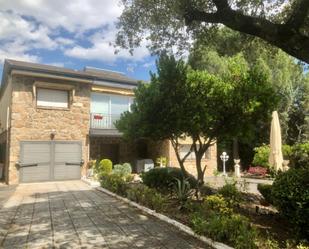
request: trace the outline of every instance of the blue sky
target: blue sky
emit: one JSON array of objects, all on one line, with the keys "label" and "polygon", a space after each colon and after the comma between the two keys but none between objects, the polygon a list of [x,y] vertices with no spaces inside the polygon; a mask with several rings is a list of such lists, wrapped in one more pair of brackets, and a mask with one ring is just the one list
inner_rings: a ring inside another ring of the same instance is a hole
[{"label": "blue sky", "polygon": [[82,69],[86,66],[89,66],[124,72],[127,75],[140,80],[149,80],[149,71],[155,71],[155,58],[151,56],[147,48],[147,40],[143,41],[141,46],[135,50],[132,57],[127,50],[120,50],[119,54],[114,54],[114,49],[113,44],[116,32],[115,23],[123,10],[118,0],[77,0],[71,1],[55,0],[51,1],[37,0],[0,0],[0,70],[2,75],[3,63],[5,58],[9,58],[19,60],[53,65],[77,69]]}]

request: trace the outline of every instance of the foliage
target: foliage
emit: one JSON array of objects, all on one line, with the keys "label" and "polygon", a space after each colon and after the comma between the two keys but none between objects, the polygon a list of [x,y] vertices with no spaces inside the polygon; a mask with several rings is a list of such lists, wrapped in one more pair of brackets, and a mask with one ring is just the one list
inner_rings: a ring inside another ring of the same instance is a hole
[{"label": "foliage", "polygon": [[180,158],[179,151],[181,138],[190,137],[192,141],[191,150],[195,153],[197,174],[199,182],[203,184],[205,168],[200,164],[205,151],[221,137],[246,136],[248,130],[251,130],[252,124],[270,114],[272,107],[277,100],[273,90],[263,72],[258,67],[251,70],[243,66],[243,58],[238,56],[229,60],[228,74],[223,76],[214,75],[204,71],[192,70],[181,60],[177,61],[174,57],[162,54],[157,63],[157,74],[151,74],[151,83],[146,85],[140,85],[135,92],[135,101],[132,107],[132,112],[126,112],[116,124],[117,128],[124,133],[125,137],[133,139],[144,137],[156,140],[162,140],[167,139],[171,140],[174,149],[180,166],[185,176],[187,173],[183,164],[186,157]]},{"label": "foliage", "polygon": [[100,178],[100,182],[102,187],[107,189],[113,192],[122,196],[125,196],[126,194],[126,188],[127,188],[125,180],[120,175],[114,174],[108,174],[104,173],[106,174],[102,174]]},{"label": "foliage", "polygon": [[189,182],[187,179],[181,179],[175,178],[176,182],[174,184],[174,192],[180,204],[180,208],[183,208],[184,204],[188,201],[189,198],[192,194],[193,193]]},{"label": "foliage", "polygon": [[101,161],[97,160],[95,165],[94,172],[98,175],[100,176],[102,174],[108,174],[112,172],[112,161],[108,159],[102,159]]},{"label": "foliage", "polygon": [[235,248],[242,249],[246,249],[257,248],[255,244],[255,240],[256,234],[255,230],[251,226],[249,220],[245,217],[237,214],[227,215],[215,214],[211,215],[208,219],[203,219],[200,213],[195,213],[191,218],[191,222],[193,230],[197,233],[205,235],[217,241],[221,241],[227,243],[231,245]]},{"label": "foliage", "polygon": [[87,164],[87,168],[90,169],[95,168],[96,164],[96,161],[98,160],[90,160]]},{"label": "foliage", "polygon": [[229,205],[229,206],[233,206],[240,203],[238,202],[241,202],[242,198],[240,191],[238,190],[236,184],[237,184],[236,180],[235,182],[229,183],[226,182],[224,186],[220,188],[219,187],[218,194],[219,194],[223,196],[227,201]]},{"label": "foliage", "polygon": [[139,203],[157,211],[161,211],[163,210],[165,205],[166,199],[165,197],[155,190],[148,187],[142,184],[133,184],[127,191],[127,198],[135,202]]},{"label": "foliage", "polygon": [[162,191],[168,191],[172,190],[174,183],[175,185],[176,179],[177,179],[181,180],[186,179],[189,183],[191,187],[195,187],[197,185],[197,181],[194,176],[190,175],[186,176],[189,178],[184,177],[180,168],[168,167],[164,167],[166,168],[154,168],[148,171],[149,172],[144,172],[141,176],[143,183],[147,186],[151,188],[155,188]]},{"label": "foliage", "polygon": [[[271,110],[278,110],[280,116],[280,120],[283,142],[291,145],[297,142],[303,142],[308,139],[309,129],[309,119],[305,114],[309,112],[309,87],[308,74],[305,74],[303,65],[277,48],[273,48],[262,41],[258,39],[253,39],[240,33],[227,28],[219,28],[213,33],[211,37],[197,39],[190,53],[189,59],[189,63],[194,69],[205,70],[212,73],[222,75],[228,73],[228,59],[240,54],[244,56],[245,61],[244,65],[250,68],[259,67],[267,76],[276,93],[280,96],[278,103]],[[246,136],[238,136],[237,138],[239,145],[239,155],[241,155],[242,165],[249,165],[252,161],[253,154],[252,151],[254,147],[257,147],[269,139],[270,116],[266,115],[263,119],[257,119]],[[218,146],[230,141],[234,138],[230,138],[226,141],[218,140]]]},{"label": "foliage", "polygon": [[270,149],[269,145],[262,145],[262,146],[254,148],[255,154],[252,163],[254,165],[268,168],[269,170],[270,166],[268,161],[270,150]]},{"label": "foliage", "polygon": [[309,161],[309,142],[305,142],[307,143],[300,144],[296,144],[292,147],[291,160],[292,165],[296,167],[305,167],[309,165],[308,163]]},{"label": "foliage", "polygon": [[229,205],[227,201],[225,199],[221,194],[217,194],[215,195],[211,195],[206,197],[203,203],[203,204],[202,208],[207,212],[218,212],[223,215],[228,215],[232,214],[232,210]]},{"label": "foliage", "polygon": [[125,177],[131,174],[132,173],[132,169],[130,164],[129,163],[125,163],[123,164],[118,164],[114,165],[113,172],[115,174],[117,174],[123,177]]},{"label": "foliage", "polygon": [[205,185],[199,187],[199,190],[202,196],[204,196],[211,195],[215,193],[215,190],[213,188],[206,184],[203,184]]},{"label": "foliage", "polygon": [[159,156],[156,160],[156,164],[159,166],[163,165],[161,166],[165,167],[167,166],[167,158],[162,156],[160,158]]},{"label": "foliage", "polygon": [[[271,168],[268,161],[270,150],[270,149],[269,145],[262,145],[262,146],[254,148],[255,154],[252,163],[254,165],[268,168],[269,169]],[[293,153],[293,147],[292,147],[288,145],[283,145],[282,148],[282,153],[284,158],[289,159],[292,157]]]},{"label": "foliage", "polygon": [[[246,39],[251,39],[247,36],[256,36],[263,39],[272,45],[280,48],[301,60],[308,62],[308,58],[305,52],[308,48],[305,43],[308,38],[308,15],[306,15],[308,9],[308,5],[305,0],[299,1],[270,1],[266,0],[250,1],[234,1],[194,0],[190,1],[168,0],[157,1],[135,0],[131,1],[123,0],[124,9],[117,26],[119,30],[117,36],[116,43],[119,47],[128,49],[132,52],[134,48],[139,46],[146,40],[151,41],[149,46],[153,52],[157,52],[163,49],[171,49],[177,45],[178,51],[183,51],[188,48],[192,40],[201,39],[205,40],[211,38],[221,24],[223,24],[237,31],[247,34]],[[226,43],[226,50],[233,50],[233,42]],[[290,34],[289,40],[283,35]]]},{"label": "foliage", "polygon": [[309,238],[309,222],[308,224],[309,216],[309,167],[305,167],[303,168],[292,168],[285,172],[278,175],[275,180],[273,184],[271,193],[273,200],[274,204],[279,210],[291,223],[295,225],[296,230],[299,234],[301,236],[305,238]]},{"label": "foliage", "polygon": [[268,184],[264,184],[260,183],[257,186],[257,188],[267,203],[272,204],[273,202],[273,200],[271,194],[272,189],[272,185]]}]

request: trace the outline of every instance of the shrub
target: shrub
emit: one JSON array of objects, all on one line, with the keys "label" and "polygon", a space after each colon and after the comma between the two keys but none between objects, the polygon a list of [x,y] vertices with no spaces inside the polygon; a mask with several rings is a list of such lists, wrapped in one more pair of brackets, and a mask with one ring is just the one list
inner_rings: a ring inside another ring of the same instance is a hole
[{"label": "shrub", "polygon": [[[144,184],[151,188],[155,188],[162,191],[170,190],[173,188],[173,184],[176,182],[175,178],[180,179],[184,179],[182,172],[180,168],[168,167],[157,167],[159,168],[154,168],[142,174],[142,179]],[[197,186],[197,181],[194,176],[189,174],[188,179],[187,179],[190,184],[191,188]]]},{"label": "shrub", "polygon": [[309,142],[301,144],[295,144],[292,149],[291,162],[292,165],[296,167],[304,167],[309,166],[308,161],[309,163]]},{"label": "shrub", "polygon": [[269,145],[262,145],[264,146],[256,147],[254,149],[255,152],[254,157],[252,163],[252,164],[256,166],[260,166],[264,167],[269,168],[270,166],[268,162],[268,159],[270,151]]},{"label": "shrub", "polygon": [[232,183],[226,183],[223,187],[219,188],[218,193],[219,194],[223,196],[227,201],[230,207],[231,206],[232,206],[240,202],[241,202],[242,198],[240,191],[238,190],[236,186],[237,182],[236,181]]},{"label": "shrub", "polygon": [[168,162],[166,157],[160,156],[162,157],[158,157],[156,160],[156,164],[160,167],[160,166],[165,167],[167,166],[167,162]]},{"label": "shrub", "polygon": [[174,192],[181,206],[179,207],[182,208],[183,206],[187,201],[192,194],[192,190],[190,184],[187,180],[188,179],[181,179],[175,178],[176,182],[174,184]]},{"label": "shrub", "polygon": [[132,173],[132,169],[130,164],[129,163],[126,163],[122,164],[118,164],[114,165],[113,173],[120,175],[121,177],[125,177],[131,174]]},{"label": "shrub", "polygon": [[[269,158],[270,149],[269,145],[262,145],[262,146],[254,148],[255,154],[253,159],[252,164],[256,166],[260,166],[265,167],[269,169],[270,167],[268,160]],[[282,148],[282,152],[285,159],[290,159],[293,153],[293,150],[291,146],[287,145],[283,145]]]},{"label": "shrub", "polygon": [[131,200],[144,205],[154,210],[159,211],[163,210],[166,199],[160,193],[155,190],[148,187],[142,184],[133,184],[127,191],[127,198]]},{"label": "shrub", "polygon": [[272,186],[273,185],[267,184],[261,184],[261,183],[257,185],[257,188],[267,203],[272,204],[273,202],[271,194]]},{"label": "shrub", "polygon": [[110,190],[110,191],[123,196],[126,196],[126,191],[127,185],[124,179],[120,176],[116,174],[110,174],[104,173],[106,174],[102,174],[100,178],[100,182],[102,187],[107,189]]},{"label": "shrub", "polygon": [[273,203],[284,216],[287,217],[290,222],[295,225],[295,227],[300,237],[309,238],[309,172],[309,166],[304,168],[292,168],[285,172],[278,175],[273,184],[271,194],[273,199]]},{"label": "shrub", "polygon": [[110,174],[112,171],[112,161],[108,159],[104,159],[100,161],[98,159],[96,162],[94,170],[96,174],[100,176],[100,175],[105,174]]},{"label": "shrub", "polygon": [[206,196],[215,194],[216,191],[208,185],[205,184],[199,188],[200,192],[202,196]]},{"label": "shrub", "polygon": [[230,244],[237,249],[254,249],[258,247],[255,244],[256,232],[251,226],[249,221],[246,217],[236,214],[229,215],[213,214],[207,219],[203,219],[199,213],[195,213],[195,214],[191,216],[191,224],[193,229],[196,233],[205,235],[210,237],[215,240]]},{"label": "shrub", "polygon": [[209,213],[212,212],[218,212],[221,214],[223,214],[228,215],[232,213],[232,209],[231,209],[226,201],[222,195],[217,194],[215,195],[211,195],[205,198],[204,202],[203,203],[203,210],[204,210]]}]

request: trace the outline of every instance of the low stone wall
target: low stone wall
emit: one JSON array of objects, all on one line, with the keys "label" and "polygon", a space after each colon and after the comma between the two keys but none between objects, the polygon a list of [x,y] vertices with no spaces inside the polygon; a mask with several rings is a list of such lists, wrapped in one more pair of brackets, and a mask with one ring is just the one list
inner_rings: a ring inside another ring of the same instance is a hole
[{"label": "low stone wall", "polygon": [[265,179],[257,179],[241,177],[241,178],[224,177],[220,176],[215,176],[213,177],[206,177],[204,178],[205,184],[207,184],[215,188],[219,188],[225,185],[226,182],[230,182],[237,181],[237,185],[240,191],[260,195],[260,193],[257,188],[258,183],[266,184],[270,184],[270,186],[273,182],[273,180]]}]

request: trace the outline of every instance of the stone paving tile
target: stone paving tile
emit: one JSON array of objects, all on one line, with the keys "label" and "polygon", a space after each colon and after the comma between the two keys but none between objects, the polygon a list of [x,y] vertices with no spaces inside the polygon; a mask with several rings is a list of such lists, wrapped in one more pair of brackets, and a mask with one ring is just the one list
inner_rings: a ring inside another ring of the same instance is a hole
[{"label": "stone paving tile", "polygon": [[0,191],[0,248],[35,248],[84,248],[123,249],[121,248],[166,249],[174,248],[183,249],[189,249],[210,248],[194,238],[186,235],[169,225],[145,214],[134,208],[104,193],[92,189],[80,181],[66,181],[62,182],[36,183],[32,184],[21,184],[15,188],[7,187],[7,191],[2,187]]}]

